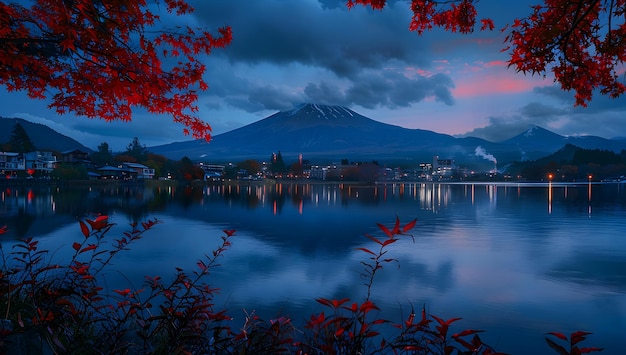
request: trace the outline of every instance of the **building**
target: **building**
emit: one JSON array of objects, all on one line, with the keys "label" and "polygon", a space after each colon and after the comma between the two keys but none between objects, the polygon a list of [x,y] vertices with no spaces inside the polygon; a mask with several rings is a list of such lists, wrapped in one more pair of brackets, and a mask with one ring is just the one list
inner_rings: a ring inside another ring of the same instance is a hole
[{"label": "building", "polygon": [[153,179],[155,175],[155,169],[149,167],[142,164],[136,163],[125,162],[121,164],[121,168],[129,172],[131,178],[144,179]]},{"label": "building", "polygon": [[86,161],[90,161],[89,158],[89,153],[82,151],[78,149],[74,149],[74,150],[65,151],[61,153],[62,157],[62,162],[67,163],[82,163]]},{"label": "building", "polygon": [[200,166],[204,172],[204,180],[209,181],[217,181],[222,179],[225,173],[225,171],[226,167],[224,165],[208,164],[200,163]]},{"label": "building", "polygon": [[43,173],[44,175],[48,175],[56,168],[57,160],[56,156],[52,152],[46,151],[33,151],[35,152],[24,153],[25,168],[29,175],[33,175],[33,173]]},{"label": "building", "polygon": [[155,169],[151,168],[142,164],[126,162],[117,167],[108,165],[94,170],[94,164],[89,159],[89,154],[79,150],[72,150],[61,153],[60,161],[52,152],[46,151],[35,151],[26,153],[8,152],[0,152],[0,174],[7,178],[25,177],[29,178],[36,174],[39,177],[48,177],[58,167],[62,164],[76,167],[81,166],[88,169],[88,175],[89,179],[111,179],[122,180],[145,179],[153,179],[155,175]]},{"label": "building", "polygon": [[431,180],[432,178],[433,164],[431,163],[420,163],[418,173],[417,171],[418,178],[425,180]]},{"label": "building", "polygon": [[22,153],[8,152],[0,152],[0,172],[2,172],[5,177],[9,178],[16,175],[18,171],[25,171],[26,167],[24,159]]},{"label": "building", "polygon": [[97,169],[98,174],[101,179],[115,179],[117,180],[126,178],[127,174],[128,173],[126,169],[106,165],[102,167]]},{"label": "building", "polygon": [[458,168],[454,160],[452,159],[442,159],[438,156],[434,156],[433,159],[432,169],[432,173],[433,177],[437,176],[440,178],[449,178],[453,176],[457,172]]},{"label": "building", "polygon": [[310,179],[317,180],[326,180],[326,178],[328,171],[328,167],[323,167],[318,165],[314,165],[310,167],[309,171],[309,175]]}]

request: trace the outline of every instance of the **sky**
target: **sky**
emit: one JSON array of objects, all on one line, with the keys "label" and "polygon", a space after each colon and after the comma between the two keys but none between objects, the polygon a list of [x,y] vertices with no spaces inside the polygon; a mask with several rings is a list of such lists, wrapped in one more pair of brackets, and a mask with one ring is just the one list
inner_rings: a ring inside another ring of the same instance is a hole
[{"label": "sky", "polygon": [[[496,31],[477,31],[469,36],[434,30],[420,36],[408,30],[411,14],[408,2],[391,0],[382,12],[359,6],[348,11],[343,0],[188,0],[196,9],[193,15],[182,18],[162,13],[163,26],[182,24],[205,27],[213,31],[225,25],[232,26],[233,42],[228,48],[215,50],[203,60],[207,67],[205,77],[210,89],[200,94],[198,116],[211,125],[216,135],[244,126],[302,103],[312,103],[344,106],[374,120],[407,128],[417,128],[458,136],[474,136],[493,141],[501,141],[521,133],[531,125],[537,125],[563,135],[595,135],[607,138],[626,137],[626,96],[614,100],[597,93],[587,108],[574,107],[574,93],[562,91],[549,75],[545,77],[525,75],[507,67],[507,53],[502,51],[505,34],[497,30],[516,19],[530,14],[530,6],[540,0],[501,1],[483,0],[477,4],[479,18],[491,18],[496,25]],[[0,87],[0,116],[21,118],[38,123],[43,123],[93,149],[105,141],[115,151],[124,150],[135,136],[147,147],[192,139],[183,134],[183,126],[172,122],[170,117],[137,111],[132,122],[109,122],[66,114],[61,116],[49,109],[46,101],[28,99],[25,93],[10,93]]]}]

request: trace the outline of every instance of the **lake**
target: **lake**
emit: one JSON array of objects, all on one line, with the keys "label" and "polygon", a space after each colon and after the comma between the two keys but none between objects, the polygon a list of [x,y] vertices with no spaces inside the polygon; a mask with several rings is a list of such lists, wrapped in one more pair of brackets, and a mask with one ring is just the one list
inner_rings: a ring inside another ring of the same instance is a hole
[{"label": "lake", "polygon": [[2,239],[3,246],[30,235],[40,240],[43,248],[53,250],[52,257],[61,259],[72,251],[70,243],[82,237],[76,218],[89,213],[108,214],[116,225],[110,234],[116,236],[128,229],[128,223],[155,218],[162,221],[115,261],[108,285],[129,284],[140,289],[144,275],[173,276],[175,266],[193,270],[198,259],[218,246],[223,229],[237,229],[232,245],[211,277],[213,285],[222,289],[216,300],[238,321],[244,317],[243,309],[254,310],[267,320],[283,313],[300,325],[311,313],[325,311],[314,298],[349,298],[360,303],[366,294],[361,263],[369,257],[358,247],[375,248],[365,234],[383,237],[375,223],[392,226],[397,216],[404,225],[417,217],[417,223],[411,234],[392,246],[388,255],[399,262],[385,265],[374,281],[372,300],[382,309],[381,317],[398,322],[414,307],[444,318],[462,317],[453,330],[480,329],[487,331],[480,337],[498,350],[515,354],[552,353],[543,337],[552,330],[567,333],[578,330],[594,332],[582,345],[604,347],[606,355],[626,353],[626,251],[626,183],[539,184],[486,184],[389,183],[381,185],[253,183],[188,187],[120,186],[4,188],[0,195],[0,226],[7,225],[10,231]]}]

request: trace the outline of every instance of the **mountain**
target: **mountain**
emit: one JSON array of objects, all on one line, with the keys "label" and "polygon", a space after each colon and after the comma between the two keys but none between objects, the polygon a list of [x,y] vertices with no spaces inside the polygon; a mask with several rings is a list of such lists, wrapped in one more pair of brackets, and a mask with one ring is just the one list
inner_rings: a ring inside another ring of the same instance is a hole
[{"label": "mountain", "polygon": [[[423,162],[431,162],[434,156],[455,160],[460,165],[470,166],[476,169],[483,168],[492,169],[495,159],[499,167],[513,161],[535,160],[549,155],[569,144],[586,149],[599,149],[619,152],[626,148],[626,138],[606,139],[592,136],[570,137],[562,136],[537,126],[532,126],[525,131],[505,141],[493,142],[474,137],[459,138],[426,130],[405,128],[376,121],[361,115],[345,107],[310,104],[303,104],[291,110],[281,111],[254,123],[213,137],[210,143],[200,140],[192,140],[164,145],[148,147],[149,151],[177,161],[186,156],[193,160],[219,163],[238,162],[248,159],[268,160],[272,153],[280,152],[288,163],[296,160],[300,154],[306,159],[316,163],[337,162],[345,158],[352,162],[378,160],[387,164],[408,164],[413,165]],[[8,142],[14,126],[19,121],[37,148],[41,150],[65,151],[75,149],[91,152],[91,150],[76,141],[45,126],[17,118],[0,118],[0,143]]]},{"label": "mountain", "polygon": [[186,141],[148,148],[151,152],[164,155],[169,158],[176,159],[186,156],[193,160],[230,161],[239,161],[251,158],[265,160],[269,159],[272,153],[280,152],[285,159],[296,159],[301,153],[305,159],[320,161],[336,161],[346,158],[352,161],[390,160],[431,161],[434,155],[462,160],[475,159],[474,150],[479,144],[488,149],[494,144],[478,138],[458,139],[452,136],[419,129],[409,129],[379,122],[363,116],[345,107],[305,104],[291,110],[278,112],[266,118],[251,124],[213,137],[210,143],[202,141]]},{"label": "mountain", "polygon": [[0,117],[0,144],[9,142],[15,126],[18,122],[22,126],[33,143],[37,150],[48,151],[56,151],[60,152],[78,149],[87,152],[93,151],[71,138],[61,134],[45,125],[31,122],[20,118],[8,118]]},{"label": "mountain", "polygon": [[584,149],[571,144],[566,144],[565,146],[553,153],[549,155],[536,160],[533,164],[547,164],[551,162],[554,162],[558,164],[567,164],[572,162],[577,152],[578,152]]},{"label": "mountain", "polygon": [[555,152],[567,145],[571,145],[585,149],[595,149],[610,150],[616,152],[626,149],[626,140],[612,139],[607,139],[595,136],[562,136],[537,126],[531,126],[525,131],[507,140],[500,142],[501,144],[516,147],[523,158],[520,160],[533,160],[540,156]]},{"label": "mountain", "polygon": [[533,160],[537,158],[537,156],[544,156],[546,152],[549,153],[555,152],[564,146],[567,143],[564,143],[565,137],[552,132],[538,126],[532,125],[525,131],[507,140],[499,142],[500,144],[513,147],[519,152],[521,162],[522,161],[527,160]]},{"label": "mountain", "polygon": [[306,159],[317,162],[335,162],[345,158],[351,161],[383,160],[387,163],[415,163],[432,161],[433,156],[456,160],[460,164],[492,168],[494,159],[500,164],[515,161],[534,160],[556,152],[568,143],[587,149],[606,149],[618,152],[626,147],[626,141],[616,139],[612,140],[592,136],[568,137],[559,135],[537,126],[532,126],[522,133],[502,142],[491,142],[475,137],[456,138],[452,136],[419,129],[409,129],[379,122],[363,116],[345,107],[310,104],[303,104],[291,110],[278,112],[252,124],[215,136],[210,143],[195,140],[152,147],[148,147],[149,151],[177,160],[185,156],[195,161],[236,162],[248,159],[268,160],[272,153],[280,152],[284,158],[293,161],[301,154]]}]

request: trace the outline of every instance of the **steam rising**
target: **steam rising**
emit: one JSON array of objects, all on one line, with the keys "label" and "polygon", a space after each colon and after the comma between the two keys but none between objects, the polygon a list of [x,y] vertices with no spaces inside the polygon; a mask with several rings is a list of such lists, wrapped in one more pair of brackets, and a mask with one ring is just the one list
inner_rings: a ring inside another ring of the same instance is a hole
[{"label": "steam rising", "polygon": [[479,146],[475,148],[475,155],[478,156],[479,156],[487,160],[491,161],[495,164],[497,164],[497,160],[492,154],[488,154],[485,150],[485,149],[480,146]]}]

